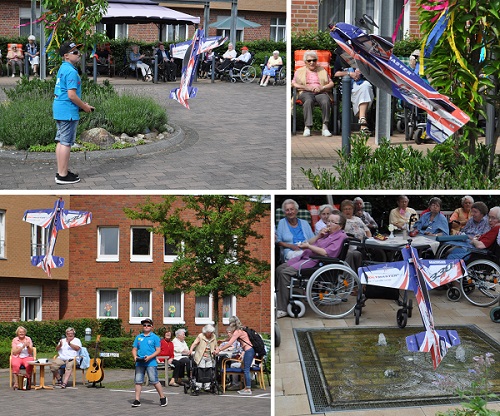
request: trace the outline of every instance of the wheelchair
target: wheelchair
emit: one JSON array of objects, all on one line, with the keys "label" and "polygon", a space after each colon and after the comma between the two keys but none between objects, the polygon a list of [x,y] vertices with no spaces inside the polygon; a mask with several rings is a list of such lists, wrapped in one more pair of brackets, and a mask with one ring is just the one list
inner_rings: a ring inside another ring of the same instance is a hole
[{"label": "wheelchair", "polygon": [[256,69],[252,65],[254,62],[254,55],[252,52],[250,61],[241,67],[242,68],[235,67],[233,63],[225,68],[221,71],[217,71],[221,80],[227,79],[229,81],[234,83],[240,81],[246,83],[250,83],[254,81],[256,77],[257,73]]},{"label": "wheelchair", "polygon": [[[499,257],[500,249],[495,242],[494,246],[488,250],[477,249],[468,247],[471,254],[466,261],[467,275],[457,286],[449,286],[447,293],[448,300],[455,301],[460,300],[462,296],[475,306],[484,307],[490,306],[500,301],[500,288],[499,284],[500,276],[500,272]],[[442,239],[436,238],[442,242],[436,253],[436,258],[441,259],[446,258],[454,248],[459,247],[447,238]]]},{"label": "wheelchair", "polygon": [[291,278],[289,287],[290,291],[289,303],[286,308],[289,316],[297,318],[304,316],[306,310],[305,301],[314,312],[324,318],[342,318],[352,313],[356,305],[357,292],[361,287],[358,276],[345,261],[350,243],[349,238],[344,241],[339,258],[334,258],[319,256],[310,257],[319,261],[318,266],[298,271],[297,275]]}]

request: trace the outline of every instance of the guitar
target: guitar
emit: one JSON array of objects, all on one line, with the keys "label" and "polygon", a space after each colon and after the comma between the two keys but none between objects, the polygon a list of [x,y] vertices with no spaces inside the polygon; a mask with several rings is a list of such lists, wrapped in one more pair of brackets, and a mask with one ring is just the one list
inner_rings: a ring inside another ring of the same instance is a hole
[{"label": "guitar", "polygon": [[98,335],[96,340],[95,355],[91,361],[90,366],[87,371],[86,376],[88,382],[97,383],[102,381],[104,377],[104,372],[102,366],[102,362],[100,358],[96,358],[98,357],[99,344],[100,340],[100,335]]}]

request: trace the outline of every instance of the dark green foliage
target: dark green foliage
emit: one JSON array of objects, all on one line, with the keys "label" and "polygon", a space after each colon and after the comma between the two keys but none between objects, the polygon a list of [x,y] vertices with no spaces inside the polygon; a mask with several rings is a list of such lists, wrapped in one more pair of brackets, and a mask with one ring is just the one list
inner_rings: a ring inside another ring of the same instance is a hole
[{"label": "dark green foliage", "polygon": [[[53,144],[56,131],[56,125],[52,115],[52,106],[55,77],[50,80],[44,80],[34,79],[30,81],[23,77],[14,88],[4,89],[9,101],[0,104],[0,141],[7,145],[15,146],[18,150],[29,149],[31,145],[34,150],[43,150],[45,146]],[[108,81],[98,84],[90,81],[87,76],[82,76],[82,100],[90,103],[97,109],[92,113],[81,113],[80,123],[78,127],[77,138],[83,131],[97,127],[103,128],[116,135],[125,133],[130,136],[155,130],[162,131],[168,120],[165,110],[151,98],[128,95],[119,96]],[[91,146],[86,149],[92,150]]]},{"label": "dark green foliage", "polygon": [[391,146],[389,140],[383,140],[379,147],[373,150],[367,145],[368,138],[363,135],[352,135],[351,140],[351,155],[346,154],[343,150],[338,152],[340,160],[333,167],[333,171],[323,169],[316,173],[309,169],[301,169],[316,189],[498,189],[500,182],[498,176],[500,169],[500,162],[497,156],[488,176],[487,166],[490,149],[486,145],[478,144],[476,153],[472,156],[466,153],[467,142],[465,138],[455,141],[450,138],[444,143],[437,146],[426,154],[411,147]]}]

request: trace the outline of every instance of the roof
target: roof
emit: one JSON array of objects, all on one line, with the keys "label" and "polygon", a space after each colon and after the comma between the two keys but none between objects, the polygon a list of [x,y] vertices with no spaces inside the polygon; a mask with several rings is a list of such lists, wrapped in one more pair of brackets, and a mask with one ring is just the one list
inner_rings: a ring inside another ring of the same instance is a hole
[{"label": "roof", "polygon": [[[238,0],[238,13],[248,11],[267,12],[286,13],[286,0],[277,0],[273,1],[265,0]],[[180,1],[177,3],[172,1],[164,2],[160,1],[160,4],[168,5],[168,7],[177,8],[203,8],[203,4],[196,4],[190,3],[189,0],[184,2]],[[224,2],[210,1],[210,10],[231,10],[231,1]]]},{"label": "roof", "polygon": [[168,8],[153,4],[151,1],[146,4],[141,4],[137,2],[132,2],[129,0],[129,2],[110,2],[106,13],[101,20],[105,23],[112,23],[116,24],[125,23],[131,24],[146,23],[181,24],[195,24],[199,23],[200,19],[191,15]]}]

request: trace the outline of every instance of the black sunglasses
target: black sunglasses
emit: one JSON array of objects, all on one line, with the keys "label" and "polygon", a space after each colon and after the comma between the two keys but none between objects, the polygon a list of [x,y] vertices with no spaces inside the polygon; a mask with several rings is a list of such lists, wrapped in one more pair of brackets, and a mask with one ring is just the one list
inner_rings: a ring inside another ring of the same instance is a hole
[{"label": "black sunglasses", "polygon": [[73,50],[75,51],[70,52],[70,54],[77,55],[81,54],[79,53],[81,52],[77,50]]},{"label": "black sunglasses", "polygon": [[311,59],[307,60],[308,63],[315,62],[317,62],[317,59]]},{"label": "black sunglasses", "polygon": [[152,327],[152,325],[150,324],[143,324],[143,327]]}]

